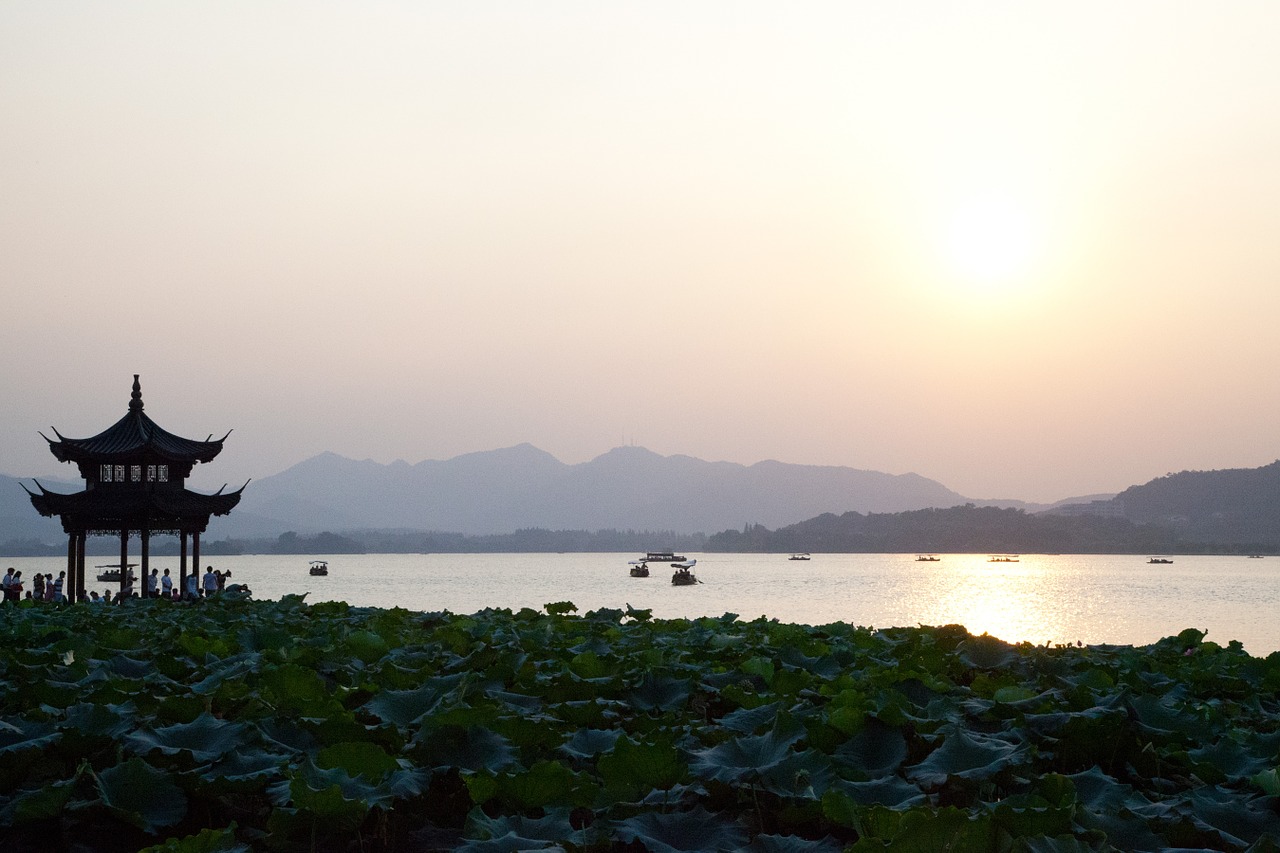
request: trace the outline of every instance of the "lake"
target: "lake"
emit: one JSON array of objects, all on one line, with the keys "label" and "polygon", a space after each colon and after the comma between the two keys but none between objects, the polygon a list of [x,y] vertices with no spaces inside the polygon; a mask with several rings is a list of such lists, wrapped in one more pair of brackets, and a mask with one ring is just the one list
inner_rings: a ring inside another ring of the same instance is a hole
[{"label": "lake", "polygon": [[[1251,654],[1262,656],[1280,649],[1280,557],[1176,556],[1172,564],[1152,565],[1142,556],[1084,555],[1022,555],[1017,563],[991,563],[985,555],[941,555],[939,562],[917,562],[912,554],[815,554],[809,562],[789,561],[786,554],[686,554],[697,561],[698,586],[672,587],[668,567],[652,563],[650,578],[630,578],[627,563],[637,554],[573,554],[259,555],[209,557],[202,562],[232,572],[232,582],[247,583],[256,598],[276,599],[288,593],[306,593],[308,603],[341,599],[355,605],[469,613],[486,608],[541,608],[549,602],[572,601],[581,613],[598,608],[649,608],[660,618],[737,615],[816,625],[838,621],[872,627],[961,624],[974,634],[988,633],[1012,642],[1145,645],[1189,627],[1208,631],[1208,638],[1221,644],[1238,639]],[[56,573],[66,567],[63,558],[7,558],[0,565],[21,569],[28,581],[36,571]],[[329,576],[310,577],[307,563],[315,557],[330,560]],[[176,557],[156,557],[151,566],[177,574]],[[89,589],[108,586],[94,581],[91,568]],[[110,561],[89,557],[88,564]]]}]

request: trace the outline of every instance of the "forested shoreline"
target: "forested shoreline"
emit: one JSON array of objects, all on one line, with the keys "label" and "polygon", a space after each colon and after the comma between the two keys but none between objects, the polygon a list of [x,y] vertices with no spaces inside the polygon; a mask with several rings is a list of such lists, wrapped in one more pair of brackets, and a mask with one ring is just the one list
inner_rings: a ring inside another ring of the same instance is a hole
[{"label": "forested shoreline", "polygon": [[[1196,534],[1157,523],[1138,523],[1117,517],[1024,512],[1020,509],[965,505],[944,509],[927,509],[896,513],[831,513],[773,530],[754,523],[710,535],[640,530],[550,530],[531,527],[506,534],[481,535],[409,530],[365,530],[303,534],[291,531],[271,538],[208,540],[201,546],[204,554],[500,553],[615,552],[640,554],[653,549],[717,553],[927,553],[1280,554],[1280,544],[1270,539],[1251,541]],[[12,542],[0,547],[9,556],[56,556],[65,553],[65,546],[34,542]],[[89,539],[89,554],[118,556],[118,543],[106,537]],[[177,554],[177,541],[157,538],[150,547],[153,555]]]}]

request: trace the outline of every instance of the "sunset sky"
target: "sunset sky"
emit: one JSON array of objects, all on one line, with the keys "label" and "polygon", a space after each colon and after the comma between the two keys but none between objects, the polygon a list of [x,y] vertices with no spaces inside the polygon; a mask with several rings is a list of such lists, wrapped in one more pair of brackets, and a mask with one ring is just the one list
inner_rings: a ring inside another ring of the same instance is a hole
[{"label": "sunset sky", "polygon": [[235,431],[197,487],[269,476],[322,451],[380,461],[437,459],[529,442],[572,464],[621,445],[747,464],[766,459],[926,475],[970,497],[1045,501],[1124,488],[1176,470],[1263,466],[1280,453],[1280,2],[836,3],[0,2],[0,437],[0,474],[76,476],[53,459],[37,430],[84,438],[125,414],[133,373],[141,374],[147,413],[169,430],[194,437]]}]

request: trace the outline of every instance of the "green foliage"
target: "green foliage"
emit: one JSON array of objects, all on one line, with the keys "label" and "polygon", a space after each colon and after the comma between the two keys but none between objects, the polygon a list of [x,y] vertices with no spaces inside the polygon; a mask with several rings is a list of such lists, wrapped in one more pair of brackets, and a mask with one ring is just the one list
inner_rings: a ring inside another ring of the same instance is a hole
[{"label": "green foliage", "polygon": [[281,602],[214,601],[195,609],[142,602],[131,608],[9,608],[0,619],[0,849],[38,848],[53,831],[62,846],[203,853],[264,849],[331,851],[448,848],[467,850],[573,849],[797,851],[936,850],[1067,851],[1184,847],[1258,851],[1278,849],[1280,655],[1258,660],[1188,629],[1146,648],[1016,648],[955,626],[868,630],[840,624],[814,627],[724,618],[662,621],[645,612],[602,609],[579,617],[570,601],[547,605],[546,612],[493,610],[465,616],[307,604],[293,596]]}]

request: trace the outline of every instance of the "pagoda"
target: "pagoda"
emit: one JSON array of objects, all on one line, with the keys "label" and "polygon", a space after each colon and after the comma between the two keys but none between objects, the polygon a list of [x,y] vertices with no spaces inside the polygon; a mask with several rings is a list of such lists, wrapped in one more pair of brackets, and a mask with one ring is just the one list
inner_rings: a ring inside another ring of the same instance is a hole
[{"label": "pagoda", "polygon": [[113,425],[91,438],[67,439],[54,429],[57,441],[42,434],[58,461],[76,463],[85,482],[85,491],[68,494],[52,492],[35,480],[39,493],[27,492],[36,510],[45,517],[59,516],[68,536],[66,597],[75,602],[85,595],[85,542],[90,535],[116,535],[120,541],[120,589],[123,594],[129,586],[128,540],[135,533],[141,542],[141,591],[149,571],[149,543],[152,535],[176,535],[180,541],[180,565],[178,581],[180,594],[186,595],[188,540],[191,545],[191,570],[198,578],[200,539],[212,515],[225,516],[237,505],[245,486],[231,493],[200,494],[183,485],[195,464],[211,462],[221,451],[226,437],[201,441],[180,437],[163,429],[144,413],[139,376],[135,373],[127,414]]}]

